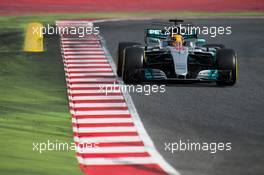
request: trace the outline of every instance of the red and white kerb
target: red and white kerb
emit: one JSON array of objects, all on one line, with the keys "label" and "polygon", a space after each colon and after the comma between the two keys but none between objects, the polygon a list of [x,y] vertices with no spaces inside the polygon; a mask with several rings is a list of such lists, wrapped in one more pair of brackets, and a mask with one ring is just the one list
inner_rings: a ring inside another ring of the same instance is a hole
[{"label": "red and white kerb", "polygon": [[[118,80],[111,65],[105,49],[101,42],[99,37],[94,35],[86,35],[82,38],[77,35],[71,35],[61,34],[61,48],[68,91],[70,109],[72,116],[72,123],[74,135],[74,140],[76,144],[85,145],[95,144],[96,147],[83,149],[78,149],[76,153],[79,165],[85,174],[92,175],[157,175],[178,174],[170,165],[166,163],[156,150],[151,140],[147,134],[133,106],[128,94],[124,94],[119,91],[106,94],[100,90],[100,85],[111,85],[114,83],[118,84]],[[74,26],[91,26],[94,24],[90,21],[82,21],[57,21],[57,26],[65,26],[69,27]]]}]

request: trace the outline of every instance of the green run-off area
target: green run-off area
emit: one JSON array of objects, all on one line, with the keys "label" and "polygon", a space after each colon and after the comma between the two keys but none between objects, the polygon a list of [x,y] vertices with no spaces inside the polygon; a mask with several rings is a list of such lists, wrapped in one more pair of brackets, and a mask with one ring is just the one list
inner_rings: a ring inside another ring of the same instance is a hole
[{"label": "green run-off area", "polygon": [[33,142],[43,142],[52,141],[73,143],[73,136],[71,122],[71,118],[68,107],[67,94],[62,60],[60,54],[59,37],[54,35],[45,37],[45,47],[46,51],[42,53],[26,53],[22,52],[23,44],[23,25],[21,21],[17,25],[4,26],[0,27],[0,122],[0,174],[5,175],[51,175],[82,174],[78,166],[74,151],[45,151],[40,154],[37,150],[33,151]]}]

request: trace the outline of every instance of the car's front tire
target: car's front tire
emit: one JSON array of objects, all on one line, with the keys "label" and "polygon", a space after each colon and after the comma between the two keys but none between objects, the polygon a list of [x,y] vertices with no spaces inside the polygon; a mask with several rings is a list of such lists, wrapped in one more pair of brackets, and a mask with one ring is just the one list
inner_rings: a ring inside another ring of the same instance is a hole
[{"label": "car's front tire", "polygon": [[216,63],[217,69],[221,71],[221,70],[226,71],[230,71],[230,76],[229,74],[228,78],[223,78],[218,81],[217,80],[217,85],[222,86],[232,86],[236,83],[237,79],[238,70],[237,69],[237,64],[238,66],[237,60],[237,56],[234,50],[230,49],[219,49],[216,55]]},{"label": "car's front tire", "polygon": [[127,47],[124,52],[123,69],[123,74],[122,72],[123,80],[124,82],[129,84],[130,83],[140,83],[142,80],[142,73],[144,61],[144,49],[139,47]]},{"label": "car's front tire", "polygon": [[117,74],[120,78],[122,76],[122,72],[123,70],[122,71],[123,64],[124,52],[125,48],[130,47],[136,45],[140,45],[140,43],[134,42],[121,42],[118,44],[117,59]]}]

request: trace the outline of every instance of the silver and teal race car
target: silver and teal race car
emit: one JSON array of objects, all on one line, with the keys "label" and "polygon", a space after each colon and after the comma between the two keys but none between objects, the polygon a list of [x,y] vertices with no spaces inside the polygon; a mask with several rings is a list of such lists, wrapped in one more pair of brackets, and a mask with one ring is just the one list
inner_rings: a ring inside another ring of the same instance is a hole
[{"label": "silver and teal race car", "polygon": [[[123,42],[119,43],[117,57],[118,61],[117,72],[118,76],[122,77],[124,82],[130,84],[130,83],[151,82],[163,82],[168,83],[173,82],[187,82],[191,83],[198,82],[216,82],[217,85],[222,86],[231,86],[235,84],[237,79],[237,55],[233,49],[227,49],[223,44],[206,44],[206,40],[198,38],[197,34],[193,33],[189,34],[182,34],[177,27],[184,21],[180,20],[169,20],[174,23],[174,27],[169,30],[162,28],[153,28],[145,30],[145,45],[141,45],[140,43],[132,42]],[[174,32],[176,28],[178,32]]]}]

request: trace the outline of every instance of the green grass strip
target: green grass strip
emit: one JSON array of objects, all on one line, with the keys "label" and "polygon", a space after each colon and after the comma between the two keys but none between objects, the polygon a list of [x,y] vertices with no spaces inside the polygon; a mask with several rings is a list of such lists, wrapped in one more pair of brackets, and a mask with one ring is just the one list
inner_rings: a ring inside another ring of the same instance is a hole
[{"label": "green grass strip", "polygon": [[7,175],[74,175],[82,174],[79,168],[75,155],[75,151],[45,151],[41,154],[35,150],[33,152],[33,142],[46,142],[49,140],[53,142],[65,142],[69,144],[73,142],[71,121],[71,117],[69,113],[68,106],[63,66],[59,51],[58,36],[54,36],[46,37],[46,52],[42,53],[27,53],[21,52],[23,41],[23,32],[10,32],[4,31],[0,28],[1,37],[0,44],[0,123],[0,174]]}]

